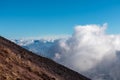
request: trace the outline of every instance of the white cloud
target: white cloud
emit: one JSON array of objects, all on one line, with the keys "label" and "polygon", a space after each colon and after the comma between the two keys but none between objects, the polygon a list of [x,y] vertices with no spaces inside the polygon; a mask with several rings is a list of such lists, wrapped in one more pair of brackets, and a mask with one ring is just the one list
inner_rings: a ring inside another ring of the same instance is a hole
[{"label": "white cloud", "polygon": [[[93,74],[100,73],[97,75],[101,75],[101,73],[97,72],[96,69],[100,68],[100,71],[104,70],[104,68],[111,67],[116,60],[117,60],[116,51],[120,50],[120,36],[118,35],[109,35],[105,33],[107,26],[105,23],[103,26],[97,25],[83,25],[85,26],[80,25],[75,27],[75,31],[71,38],[70,38],[67,40],[61,40],[59,43],[60,53],[59,51],[59,56],[62,56],[55,60],[62,64],[66,65],[66,66],[71,68],[79,72],[87,75],[91,77],[92,75]],[[108,74],[113,72],[110,70],[108,70],[109,73],[107,74],[111,76],[112,75]],[[91,70],[95,71],[91,74],[89,73],[93,72]],[[115,78],[114,80],[116,80]]]}]

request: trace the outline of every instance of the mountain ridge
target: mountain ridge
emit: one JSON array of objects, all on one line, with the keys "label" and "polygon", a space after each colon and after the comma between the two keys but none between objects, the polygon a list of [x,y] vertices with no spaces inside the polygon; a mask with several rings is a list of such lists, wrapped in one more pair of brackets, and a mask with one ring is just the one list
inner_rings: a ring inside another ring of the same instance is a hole
[{"label": "mountain ridge", "polygon": [[63,66],[47,58],[43,57],[42,57],[31,52],[8,40],[0,36],[0,59],[1,57],[0,64],[0,79],[3,80],[91,80],[78,73]]}]

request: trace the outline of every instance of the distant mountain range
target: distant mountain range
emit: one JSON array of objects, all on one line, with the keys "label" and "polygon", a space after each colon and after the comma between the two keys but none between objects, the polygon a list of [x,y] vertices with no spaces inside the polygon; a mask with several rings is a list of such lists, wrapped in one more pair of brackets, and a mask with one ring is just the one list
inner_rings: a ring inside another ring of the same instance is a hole
[{"label": "distant mountain range", "polygon": [[19,45],[28,50],[38,54],[39,55],[50,58],[52,58],[56,55],[54,53],[56,52],[53,50],[56,50],[51,48],[56,48],[55,45],[57,45],[57,44],[59,40],[48,40],[50,41],[46,40],[40,39],[42,40],[14,40],[12,41]]}]

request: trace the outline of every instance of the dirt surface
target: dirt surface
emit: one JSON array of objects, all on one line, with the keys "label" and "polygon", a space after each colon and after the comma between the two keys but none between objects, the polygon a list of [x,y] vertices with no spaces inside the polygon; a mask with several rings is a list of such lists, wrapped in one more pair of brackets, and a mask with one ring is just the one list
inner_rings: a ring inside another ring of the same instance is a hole
[{"label": "dirt surface", "polygon": [[0,36],[0,80],[91,80],[78,73],[63,66],[47,58],[42,57],[35,54],[23,48],[8,40]]}]

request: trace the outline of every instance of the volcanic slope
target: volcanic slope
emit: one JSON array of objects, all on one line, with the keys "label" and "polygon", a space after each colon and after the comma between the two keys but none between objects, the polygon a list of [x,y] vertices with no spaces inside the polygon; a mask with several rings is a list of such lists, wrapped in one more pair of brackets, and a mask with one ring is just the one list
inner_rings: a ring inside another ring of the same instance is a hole
[{"label": "volcanic slope", "polygon": [[82,75],[61,65],[49,59],[35,54],[23,48],[8,40],[0,36],[0,80],[91,80]]}]

